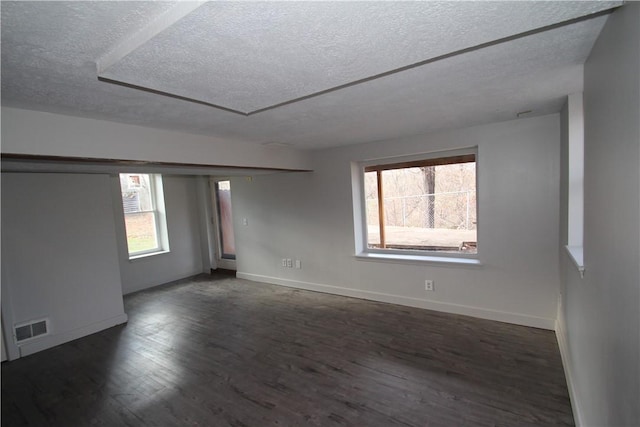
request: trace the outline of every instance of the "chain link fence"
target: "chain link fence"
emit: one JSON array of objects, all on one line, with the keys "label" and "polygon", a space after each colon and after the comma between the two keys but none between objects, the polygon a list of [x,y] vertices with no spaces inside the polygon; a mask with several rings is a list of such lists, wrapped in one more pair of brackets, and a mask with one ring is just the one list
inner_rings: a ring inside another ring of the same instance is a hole
[{"label": "chain link fence", "polygon": [[[390,226],[428,228],[464,230],[476,230],[477,226],[476,209],[476,193],[473,189],[468,191],[448,192],[430,194],[384,198],[385,216],[385,225]],[[378,199],[367,199],[367,224],[378,224]]]}]

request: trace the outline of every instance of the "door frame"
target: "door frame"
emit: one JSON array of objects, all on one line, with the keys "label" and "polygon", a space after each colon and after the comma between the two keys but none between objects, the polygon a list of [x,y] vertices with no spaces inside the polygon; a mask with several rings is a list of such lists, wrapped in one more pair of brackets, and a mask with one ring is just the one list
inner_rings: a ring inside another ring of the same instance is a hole
[{"label": "door frame", "polygon": [[[222,242],[220,232],[220,222],[218,206],[218,201],[216,189],[216,183],[220,181],[231,181],[230,177],[225,177],[211,176],[209,179],[209,186],[211,198],[212,213],[213,236],[215,243],[215,256],[216,268],[236,271],[236,259],[232,259],[222,258]],[[235,238],[235,221],[233,221],[233,232]],[[233,195],[233,189],[231,189],[232,193]]]}]

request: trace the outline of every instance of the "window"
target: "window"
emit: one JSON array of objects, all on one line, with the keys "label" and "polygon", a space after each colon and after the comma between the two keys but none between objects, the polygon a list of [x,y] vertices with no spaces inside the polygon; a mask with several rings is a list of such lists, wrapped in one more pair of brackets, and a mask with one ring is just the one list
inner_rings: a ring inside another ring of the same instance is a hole
[{"label": "window", "polygon": [[120,182],[129,257],[134,258],[139,256],[168,251],[168,242],[166,230],[166,222],[164,212],[164,201],[161,175],[149,174],[128,174],[120,174]]},{"label": "window", "polygon": [[584,276],[583,234],[584,214],[584,126],[583,93],[576,93],[568,96],[567,106],[568,118],[568,161],[566,166],[568,170],[568,197],[566,249],[582,277]]},{"label": "window", "polygon": [[454,254],[475,255],[477,250],[476,151],[463,150],[444,154],[440,153],[435,157],[426,157],[399,162],[387,163],[375,162],[362,165],[365,226],[363,252],[379,253],[436,254],[449,255]]}]

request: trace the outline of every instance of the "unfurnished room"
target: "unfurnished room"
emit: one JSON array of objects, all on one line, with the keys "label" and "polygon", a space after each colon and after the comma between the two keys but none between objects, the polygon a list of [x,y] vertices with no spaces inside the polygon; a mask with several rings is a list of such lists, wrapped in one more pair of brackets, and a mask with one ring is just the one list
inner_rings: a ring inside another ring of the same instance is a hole
[{"label": "unfurnished room", "polygon": [[1,419],[2,426],[563,426],[640,427],[640,3],[627,1],[524,1],[1,1]]}]

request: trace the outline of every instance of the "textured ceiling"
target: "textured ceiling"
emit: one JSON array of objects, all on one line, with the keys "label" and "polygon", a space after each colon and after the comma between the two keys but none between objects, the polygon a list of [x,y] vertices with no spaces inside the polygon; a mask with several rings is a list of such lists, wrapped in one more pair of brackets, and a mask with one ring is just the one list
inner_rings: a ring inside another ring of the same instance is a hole
[{"label": "textured ceiling", "polygon": [[250,113],[449,53],[577,17],[582,13],[597,9],[596,5],[576,8],[560,3],[504,3],[498,7],[480,2],[432,2],[427,5],[419,2],[334,3],[272,2],[250,3],[229,3],[211,2],[200,7],[102,72],[102,77],[206,102],[244,113]]},{"label": "textured ceiling", "polygon": [[[201,4],[157,2],[2,2],[2,105],[104,119],[258,143],[274,141],[303,149],[311,149],[380,140],[515,118],[517,111],[531,110],[537,115],[560,111],[565,95],[582,89],[582,66],[607,16],[580,18],[621,4],[617,2],[219,2]],[[254,115],[247,116],[209,106],[204,103]],[[98,81],[99,76],[134,87]]]}]

